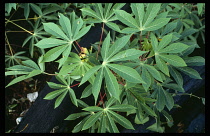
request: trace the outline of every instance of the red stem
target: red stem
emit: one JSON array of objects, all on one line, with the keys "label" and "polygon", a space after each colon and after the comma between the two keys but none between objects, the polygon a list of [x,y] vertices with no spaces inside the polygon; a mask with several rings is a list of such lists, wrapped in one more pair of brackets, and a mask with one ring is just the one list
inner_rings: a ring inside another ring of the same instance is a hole
[{"label": "red stem", "polygon": [[96,58],[97,60],[98,56],[98,55],[100,51],[100,46],[102,42],[102,38],[104,29],[104,23],[103,23],[101,36],[100,37],[100,42],[98,46],[98,50]]},{"label": "red stem", "polygon": [[73,87],[79,85],[81,83],[78,83],[76,84],[69,87]]},{"label": "red stem", "polygon": [[81,48],[77,41],[75,41],[77,45],[80,49],[81,51]]}]

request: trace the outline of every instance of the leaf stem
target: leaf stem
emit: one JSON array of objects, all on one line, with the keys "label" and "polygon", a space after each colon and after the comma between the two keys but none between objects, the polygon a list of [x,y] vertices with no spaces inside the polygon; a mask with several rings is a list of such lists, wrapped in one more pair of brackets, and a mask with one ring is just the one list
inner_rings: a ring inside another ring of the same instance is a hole
[{"label": "leaf stem", "polygon": [[8,22],[10,22],[20,28],[32,35],[34,34],[24,28],[9,20],[5,18]]},{"label": "leaf stem", "polygon": [[98,55],[100,51],[100,46],[102,42],[102,38],[104,29],[104,22],[102,25],[102,32],[100,38],[100,42],[98,46],[98,51],[96,55],[96,59],[98,59]]},{"label": "leaf stem", "polygon": [[191,94],[185,93],[181,93],[183,94],[174,94],[177,95],[189,95],[191,98],[192,96],[197,98],[200,99],[202,98],[195,95],[194,96],[191,92]]}]

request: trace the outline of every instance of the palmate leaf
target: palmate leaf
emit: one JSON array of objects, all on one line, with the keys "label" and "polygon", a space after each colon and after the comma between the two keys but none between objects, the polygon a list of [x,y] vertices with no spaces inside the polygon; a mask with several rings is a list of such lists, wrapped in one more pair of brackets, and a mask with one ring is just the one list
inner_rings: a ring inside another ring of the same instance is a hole
[{"label": "palmate leaf", "polygon": [[64,120],[75,120],[76,119],[90,114],[90,112],[82,112],[78,113],[71,114]]},{"label": "palmate leaf", "polygon": [[88,119],[87,120],[84,124],[82,128],[82,130],[85,130],[89,128],[95,124],[95,123],[99,118],[103,112],[104,111],[100,111],[94,114]]},{"label": "palmate leaf", "polygon": [[[25,60],[27,61],[22,61],[22,62],[24,65],[15,65],[11,67],[7,68],[7,70],[12,70],[10,71],[5,72],[6,77],[8,75],[26,74],[23,76],[21,76],[14,79],[5,87],[7,87],[21,81],[26,79],[37,75],[42,73],[44,71],[41,71],[39,67],[36,63],[31,60]],[[27,66],[24,66],[25,64]]]},{"label": "palmate leaf", "polygon": [[44,29],[46,32],[51,34],[59,38],[61,38],[68,41],[69,40],[70,40],[63,32],[58,26],[59,25],[57,25],[53,23],[43,23],[44,27]]},{"label": "palmate leaf", "polygon": [[128,129],[133,129],[134,131],[134,128],[130,121],[124,117],[110,110],[109,109],[107,114],[110,114],[114,120],[120,124],[122,126]]},{"label": "palmate leaf", "polygon": [[106,66],[104,71],[105,71],[104,75],[105,73],[105,79],[107,87],[108,90],[111,96],[111,97],[115,97],[118,101],[120,101],[119,94],[120,96],[120,92],[118,83],[116,78]]},{"label": "palmate leaf", "polygon": [[160,55],[156,55],[155,57],[156,63],[158,67],[162,72],[168,76],[169,76],[169,71],[168,67],[164,61],[158,56]]},{"label": "palmate leaf", "polygon": [[121,31],[121,32],[126,33],[132,33],[142,31],[153,31],[158,29],[162,27],[167,24],[170,20],[170,18],[158,18],[154,20],[154,19],[157,15],[160,9],[161,4],[159,3],[152,3],[147,4],[146,12],[144,12],[144,4],[133,4],[132,2],[131,7],[133,14],[134,12],[135,18],[132,17],[132,15],[122,10],[115,10],[116,15],[119,20],[126,25],[130,27],[128,28],[126,28]]},{"label": "palmate leaf", "polygon": [[119,131],[113,119],[110,114],[107,114],[108,122],[108,126],[111,133],[119,133]]},{"label": "palmate leaf", "polygon": [[54,108],[56,108],[60,105],[67,93],[67,91],[64,92],[56,99]]},{"label": "palmate leaf", "polygon": [[145,67],[152,76],[156,79],[162,82],[163,82],[160,74],[159,71],[158,72],[154,66],[146,65],[144,65]]},{"label": "palmate leaf", "polygon": [[180,53],[188,48],[189,46],[185,44],[181,43],[174,43],[172,44],[171,44],[168,46],[160,50],[159,49],[159,53]]},{"label": "palmate leaf", "polygon": [[153,31],[158,29],[166,25],[170,20],[170,18],[161,18],[157,19],[148,25],[144,26],[144,31]]},{"label": "palmate leaf", "polygon": [[128,36],[124,36],[115,41],[115,42],[111,47],[110,49],[109,47],[108,55],[106,59],[104,59],[104,60],[108,59],[114,55],[119,51],[127,44],[129,40],[131,35],[126,35]]},{"label": "palmate leaf", "polygon": [[132,15],[123,10],[115,10],[115,13],[117,17],[120,21],[128,26],[136,28],[138,28],[138,25],[136,21],[132,16]]},{"label": "palmate leaf", "polygon": [[[60,38],[63,40],[52,38],[43,39],[36,44],[36,46],[42,49],[54,47],[54,48],[50,50],[45,54],[43,59],[42,62],[47,62],[55,60],[62,52],[63,57],[58,61],[59,63],[59,68],[63,65],[69,55],[71,50],[72,44],[75,40],[77,40],[83,36],[89,31],[91,26],[89,26],[82,28],[83,24],[83,20],[81,18],[77,19],[75,19],[75,14],[73,11],[70,16],[71,16],[71,20],[63,15],[64,14],[58,14],[60,18],[59,17],[59,22],[61,26],[61,28],[57,25],[53,23],[43,23],[44,27],[44,30],[48,33],[56,37],[56,38]],[[54,46],[59,46],[57,47]]]},{"label": "palmate leaf", "polygon": [[131,8],[133,13],[134,13],[136,21],[137,21],[138,25],[138,27],[139,25],[141,29],[142,28],[144,13],[145,15],[144,8],[144,4],[142,3],[131,3]]},{"label": "palmate leaf", "polygon": [[42,62],[49,62],[55,60],[57,57],[58,59],[58,57],[62,52],[66,50],[67,46],[68,45],[61,45],[63,46],[59,46],[54,48],[50,50],[45,54],[43,59]]},{"label": "palmate leaf", "polygon": [[102,111],[103,109],[103,108],[96,106],[89,106],[91,107],[87,107],[81,110],[89,111],[91,112]]},{"label": "palmate leaf", "polygon": [[142,55],[148,51],[142,51],[134,49],[127,49],[129,50],[122,51],[118,53],[108,60],[109,62],[120,61],[131,60],[138,59],[138,57]]},{"label": "palmate leaf", "polygon": [[159,55],[163,60],[174,66],[180,67],[187,66],[183,59],[180,57],[176,55],[161,55],[163,54]]},{"label": "palmate leaf", "polygon": [[137,71],[129,67],[121,65],[115,64],[108,64],[107,66],[122,77],[126,80],[130,82],[137,83],[145,83],[140,76]]},{"label": "palmate leaf", "polygon": [[196,79],[202,79],[197,71],[189,67],[177,67],[175,68],[189,76],[190,77]]},{"label": "palmate leaf", "polygon": [[102,23],[102,22],[104,23],[110,28],[116,31],[120,32],[120,29],[118,25],[114,23],[110,22],[118,19],[116,17],[114,14],[115,13],[114,10],[117,10],[121,8],[126,4],[124,3],[117,3],[114,5],[111,3],[107,3],[103,4],[105,5],[103,9],[102,3],[95,3],[97,4],[93,4],[93,9],[95,10],[93,10],[89,8],[82,8],[81,10],[83,14],[83,15],[87,15],[91,17],[93,17],[86,20],[89,21],[91,23]]},{"label": "palmate leaf", "polygon": [[66,86],[61,84],[57,84],[53,82],[47,82],[48,86],[51,88],[56,89],[60,89],[68,87]]},{"label": "palmate leaf", "polygon": [[99,126],[98,131],[98,133],[105,133],[106,132],[107,122],[107,116],[103,115],[102,116]]},{"label": "palmate leaf", "polygon": [[43,49],[54,47],[60,45],[66,44],[69,42],[62,40],[51,38],[47,38],[45,39],[40,40],[36,45],[35,43],[35,45],[40,48]]},{"label": "palmate leaf", "polygon": [[130,105],[123,104],[121,105],[115,105],[108,108],[110,110],[123,112],[127,112],[127,111],[136,109],[134,106]]},{"label": "palmate leaf", "polygon": [[72,131],[72,133],[76,133],[82,130],[82,128],[85,123],[90,117],[92,115],[90,115],[86,117],[76,125]]},{"label": "palmate leaf", "polygon": [[66,91],[66,88],[62,88],[64,89],[57,90],[49,93],[44,97],[44,99],[49,100],[53,99],[58,96],[65,91]]},{"label": "palmate leaf", "polygon": [[92,92],[95,99],[95,104],[96,104],[99,92],[100,92],[102,82],[103,76],[103,71],[104,69],[103,68],[99,70],[98,74],[97,74],[92,87]]}]

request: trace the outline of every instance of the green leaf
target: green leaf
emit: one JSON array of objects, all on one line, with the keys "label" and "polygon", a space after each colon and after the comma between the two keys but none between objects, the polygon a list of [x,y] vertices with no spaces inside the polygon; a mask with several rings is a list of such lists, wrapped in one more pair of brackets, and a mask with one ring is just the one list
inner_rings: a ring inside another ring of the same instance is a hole
[{"label": "green leaf", "polygon": [[111,62],[115,61],[119,61],[132,60],[140,58],[138,57],[145,53],[148,51],[142,51],[134,49],[127,49],[129,50],[122,51],[118,53],[112,57],[107,61]]},{"label": "green leaf", "polygon": [[140,76],[137,71],[129,67],[121,65],[115,64],[108,64],[109,69],[110,68],[115,72],[125,79],[130,82],[137,83],[145,83]]},{"label": "green leaf", "polygon": [[90,83],[84,90],[82,93],[81,98],[85,98],[91,95],[92,91],[92,85]]},{"label": "green leaf", "polygon": [[5,88],[14,84],[23,80],[27,79],[26,76],[27,75],[22,75],[24,76],[20,76],[12,80]]},{"label": "green leaf", "polygon": [[115,43],[110,47],[112,48],[109,48],[108,54],[107,58],[108,57],[107,59],[111,57],[124,47],[126,45],[130,38],[130,35],[126,35],[128,36],[124,36],[116,40]]},{"label": "green leaf", "polygon": [[107,101],[106,106],[106,108],[109,108],[112,104],[116,102],[116,98],[112,97]]},{"label": "green leaf", "polygon": [[85,123],[90,117],[92,115],[90,115],[86,117],[76,125],[72,131],[72,133],[76,133],[80,131],[81,131],[82,128]]},{"label": "green leaf", "polygon": [[56,99],[54,108],[56,108],[60,105],[67,93],[67,91],[64,92]]},{"label": "green leaf", "polygon": [[67,47],[67,45],[61,45],[63,46],[59,46],[54,48],[50,50],[44,55],[42,63],[43,62],[49,62],[55,60],[57,57],[58,59],[58,57]]},{"label": "green leaf", "polygon": [[130,110],[137,109],[135,107],[131,105],[122,104],[120,105],[115,105],[108,108],[108,110],[120,111],[121,112],[126,112]]},{"label": "green leaf", "polygon": [[170,18],[161,18],[157,19],[153,22],[143,27],[145,28],[142,30],[147,31],[153,31],[158,29],[162,27],[167,24],[170,20]]},{"label": "green leaf", "polygon": [[71,114],[65,119],[63,120],[75,120],[75,119],[91,114],[88,112],[80,112],[82,113],[77,113]]},{"label": "green leaf", "polygon": [[190,29],[184,29],[186,30],[182,32],[181,35],[180,39],[182,39],[191,35],[198,31],[199,30],[192,28],[188,28]]},{"label": "green leaf", "polygon": [[145,15],[144,16],[143,25],[144,23],[143,27],[144,27],[151,23],[156,16],[160,9],[161,5],[161,3],[148,3]]},{"label": "green leaf", "polygon": [[158,41],[156,37],[152,32],[150,35],[152,48],[153,48],[155,52],[158,50]]},{"label": "green leaf", "polygon": [[25,74],[29,74],[31,72],[19,71],[7,71],[6,73],[5,71],[5,76],[12,75],[18,75]]},{"label": "green leaf", "polygon": [[87,8],[83,8],[79,10],[83,11],[82,12],[82,13],[90,16],[94,18],[98,18],[97,19],[102,21],[101,17],[96,14],[97,13],[92,10],[93,9]]},{"label": "green leaf", "polygon": [[159,55],[163,60],[174,66],[180,67],[187,66],[183,59],[180,57],[176,55],[161,55],[163,54]]},{"label": "green leaf", "polygon": [[203,11],[203,7],[205,7],[205,3],[197,3],[198,13],[200,16],[202,12]]},{"label": "green leaf", "polygon": [[86,82],[90,77],[91,79],[91,75],[92,77],[96,71],[97,72],[101,67],[101,65],[99,65],[94,67],[93,67],[87,71],[87,72],[82,79],[79,86]]},{"label": "green leaf", "polygon": [[163,48],[169,44],[171,42],[172,38],[172,34],[171,34],[164,36],[160,42],[158,46],[158,50],[157,51],[161,50]]},{"label": "green leaf", "polygon": [[46,32],[58,37],[59,38],[65,39],[65,40],[69,41],[70,40],[63,32],[58,26],[59,25],[57,25],[53,23],[43,23],[44,27],[44,29]]},{"label": "green leaf", "polygon": [[104,11],[105,13],[104,14],[104,18],[108,18],[107,17],[110,12],[111,6],[112,8],[113,3],[105,3]]},{"label": "green leaf", "polygon": [[108,91],[110,93],[111,97],[115,97],[119,102],[119,94],[120,96],[119,91],[119,86],[116,78],[106,66],[105,68],[105,74],[104,72],[105,76],[105,79]]},{"label": "green leaf", "polygon": [[160,57],[156,55],[155,57],[156,63],[158,67],[162,72],[168,76],[169,76],[169,70],[165,62],[160,58],[158,58]]},{"label": "green leaf", "polygon": [[132,93],[135,98],[141,102],[145,103],[145,100],[142,96],[140,92],[139,94],[139,91],[132,89],[128,90]]},{"label": "green leaf", "polygon": [[25,60],[27,61],[22,61],[23,64],[27,66],[35,69],[40,70],[40,69],[36,63],[34,61],[30,60]]},{"label": "green leaf", "polygon": [[178,85],[183,86],[183,80],[182,76],[176,69],[169,65],[169,67],[170,73],[177,83]]},{"label": "green leaf", "polygon": [[25,3],[24,6],[24,13],[25,19],[28,19],[29,13],[30,12],[29,3]]},{"label": "green leaf", "polygon": [[34,45],[42,49],[50,48],[53,47],[65,44],[69,43],[67,41],[51,38],[47,38],[45,39],[40,40],[37,44]]},{"label": "green leaf", "polygon": [[21,65],[15,65],[6,69],[9,70],[17,70],[21,71],[30,72],[34,70],[34,68],[29,67]]},{"label": "green leaf", "polygon": [[101,50],[101,55],[104,61],[107,57],[110,44],[110,32],[109,32],[103,42]]},{"label": "green leaf", "polygon": [[55,76],[58,81],[63,84],[67,86],[65,87],[69,86],[70,83],[67,83],[63,76],[55,75],[57,76]]},{"label": "green leaf", "polygon": [[95,3],[96,6],[95,6],[99,12],[101,16],[101,18],[104,18],[103,13],[103,8],[101,3]]},{"label": "green leaf", "polygon": [[103,112],[104,111],[99,111],[101,112],[98,112],[91,116],[85,123],[82,128],[82,130],[85,130],[89,128],[94,125],[97,120],[98,120],[100,116]]},{"label": "green leaf", "polygon": [[160,89],[163,87],[158,86],[158,88],[157,92],[158,90],[157,94],[157,98],[156,107],[159,112],[161,112],[164,108],[166,102],[165,99],[165,94],[163,93],[163,89]]},{"label": "green leaf", "polygon": [[83,36],[90,30],[91,26],[90,24],[89,26],[87,26],[82,29],[75,35],[74,34],[73,41],[77,40]]},{"label": "green leaf", "polygon": [[73,90],[73,89],[70,88],[69,91],[70,98],[73,104],[78,107],[78,105],[75,93]]},{"label": "green leaf", "polygon": [[149,87],[150,87],[151,83],[152,80],[150,75],[145,67],[142,67],[142,72],[141,76],[143,80],[145,83],[146,84],[142,84],[145,90],[148,91]]},{"label": "green leaf", "polygon": [[138,32],[140,31],[136,28],[127,27],[123,29],[122,28],[121,33],[129,34]]},{"label": "green leaf", "polygon": [[155,114],[155,113],[150,107],[143,103],[140,103],[142,107],[145,111],[145,112],[151,116],[156,117],[158,116]]},{"label": "green leaf", "polygon": [[144,65],[146,68],[151,74],[154,78],[162,82],[163,82],[160,74],[159,71],[156,70],[154,66],[146,65]]},{"label": "green leaf", "polygon": [[94,81],[92,88],[92,92],[95,100],[95,104],[96,104],[98,97],[98,95],[100,91],[103,77],[103,69],[104,68],[100,69]]},{"label": "green leaf", "polygon": [[44,99],[49,100],[53,99],[65,91],[66,91],[66,88],[58,90],[48,93],[44,98]]},{"label": "green leaf", "polygon": [[89,106],[91,107],[87,107],[81,110],[89,111],[91,112],[102,111],[103,109],[103,108],[96,106]]},{"label": "green leaf", "polygon": [[47,83],[50,88],[57,89],[67,88],[68,87],[61,84],[57,84],[53,82],[47,82]]},{"label": "green leaf", "polygon": [[161,34],[161,36],[162,36],[168,33],[173,31],[176,27],[177,26],[177,22],[171,22],[167,24],[163,30]]},{"label": "green leaf", "polygon": [[58,75],[67,75],[67,74],[78,66],[77,62],[76,64],[66,65],[62,66],[62,68],[60,70]]},{"label": "green leaf", "polygon": [[174,43],[172,44],[171,44],[165,48],[160,50],[159,49],[159,53],[180,53],[188,48],[189,46],[185,44],[181,43]]},{"label": "green leaf", "polygon": [[138,25],[136,21],[132,16],[132,15],[122,10],[116,10],[114,11],[117,17],[120,21],[126,25],[131,27],[138,28]]},{"label": "green leaf", "polygon": [[136,21],[137,21],[138,27],[139,25],[141,29],[142,28],[144,15],[145,14],[144,9],[144,4],[142,3],[131,3],[131,6],[130,4],[133,13],[134,13]]},{"label": "green leaf", "polygon": [[101,119],[100,124],[98,129],[98,133],[105,133],[106,131],[107,122],[106,124],[107,121],[107,116],[103,114]]},{"label": "green leaf", "polygon": [[71,45],[67,47],[65,51],[62,52],[62,57],[59,61],[58,59],[59,66],[57,67],[60,68],[65,62],[68,58],[69,55],[71,51],[72,46]]},{"label": "green leaf", "polygon": [[122,126],[128,129],[132,129],[135,130],[133,126],[129,120],[122,116],[110,110],[108,110],[109,114],[113,117],[116,122],[117,122]]},{"label": "green leaf", "polygon": [[40,7],[32,3],[30,3],[30,5],[34,12],[38,14],[40,17],[42,15],[42,11],[41,11]]},{"label": "green leaf", "polygon": [[161,88],[164,93],[165,100],[166,104],[166,108],[167,107],[169,111],[173,108],[174,104],[174,100],[171,94],[170,94],[165,90],[161,87]]},{"label": "green leaf", "polygon": [[202,79],[197,71],[189,67],[176,67],[178,70],[184,73],[190,77],[196,79]]},{"label": "green leaf", "polygon": [[109,126],[108,124],[108,126],[110,130],[111,133],[119,133],[119,131],[113,119],[109,113],[107,113],[108,121]]},{"label": "green leaf", "polygon": [[205,65],[205,59],[203,57],[199,56],[194,56],[192,57],[187,57],[183,58],[185,62],[187,65],[188,66],[200,66]]},{"label": "green leaf", "polygon": [[149,130],[156,132],[163,133],[164,131],[164,127],[162,127],[158,124],[160,123],[155,122],[157,123],[155,123],[152,125],[146,128]]},{"label": "green leaf", "polygon": [[29,78],[37,75],[42,73],[42,71],[40,70],[34,70],[30,72],[26,77],[27,78]]},{"label": "green leaf", "polygon": [[118,32],[122,32],[121,31],[118,25],[116,24],[111,22],[107,22],[106,25],[113,30]]},{"label": "green leaf", "polygon": [[72,34],[71,29],[71,23],[69,19],[62,14],[58,13],[59,17],[60,15],[59,21],[60,25],[61,25],[64,32],[65,32],[69,39],[71,39]]}]

